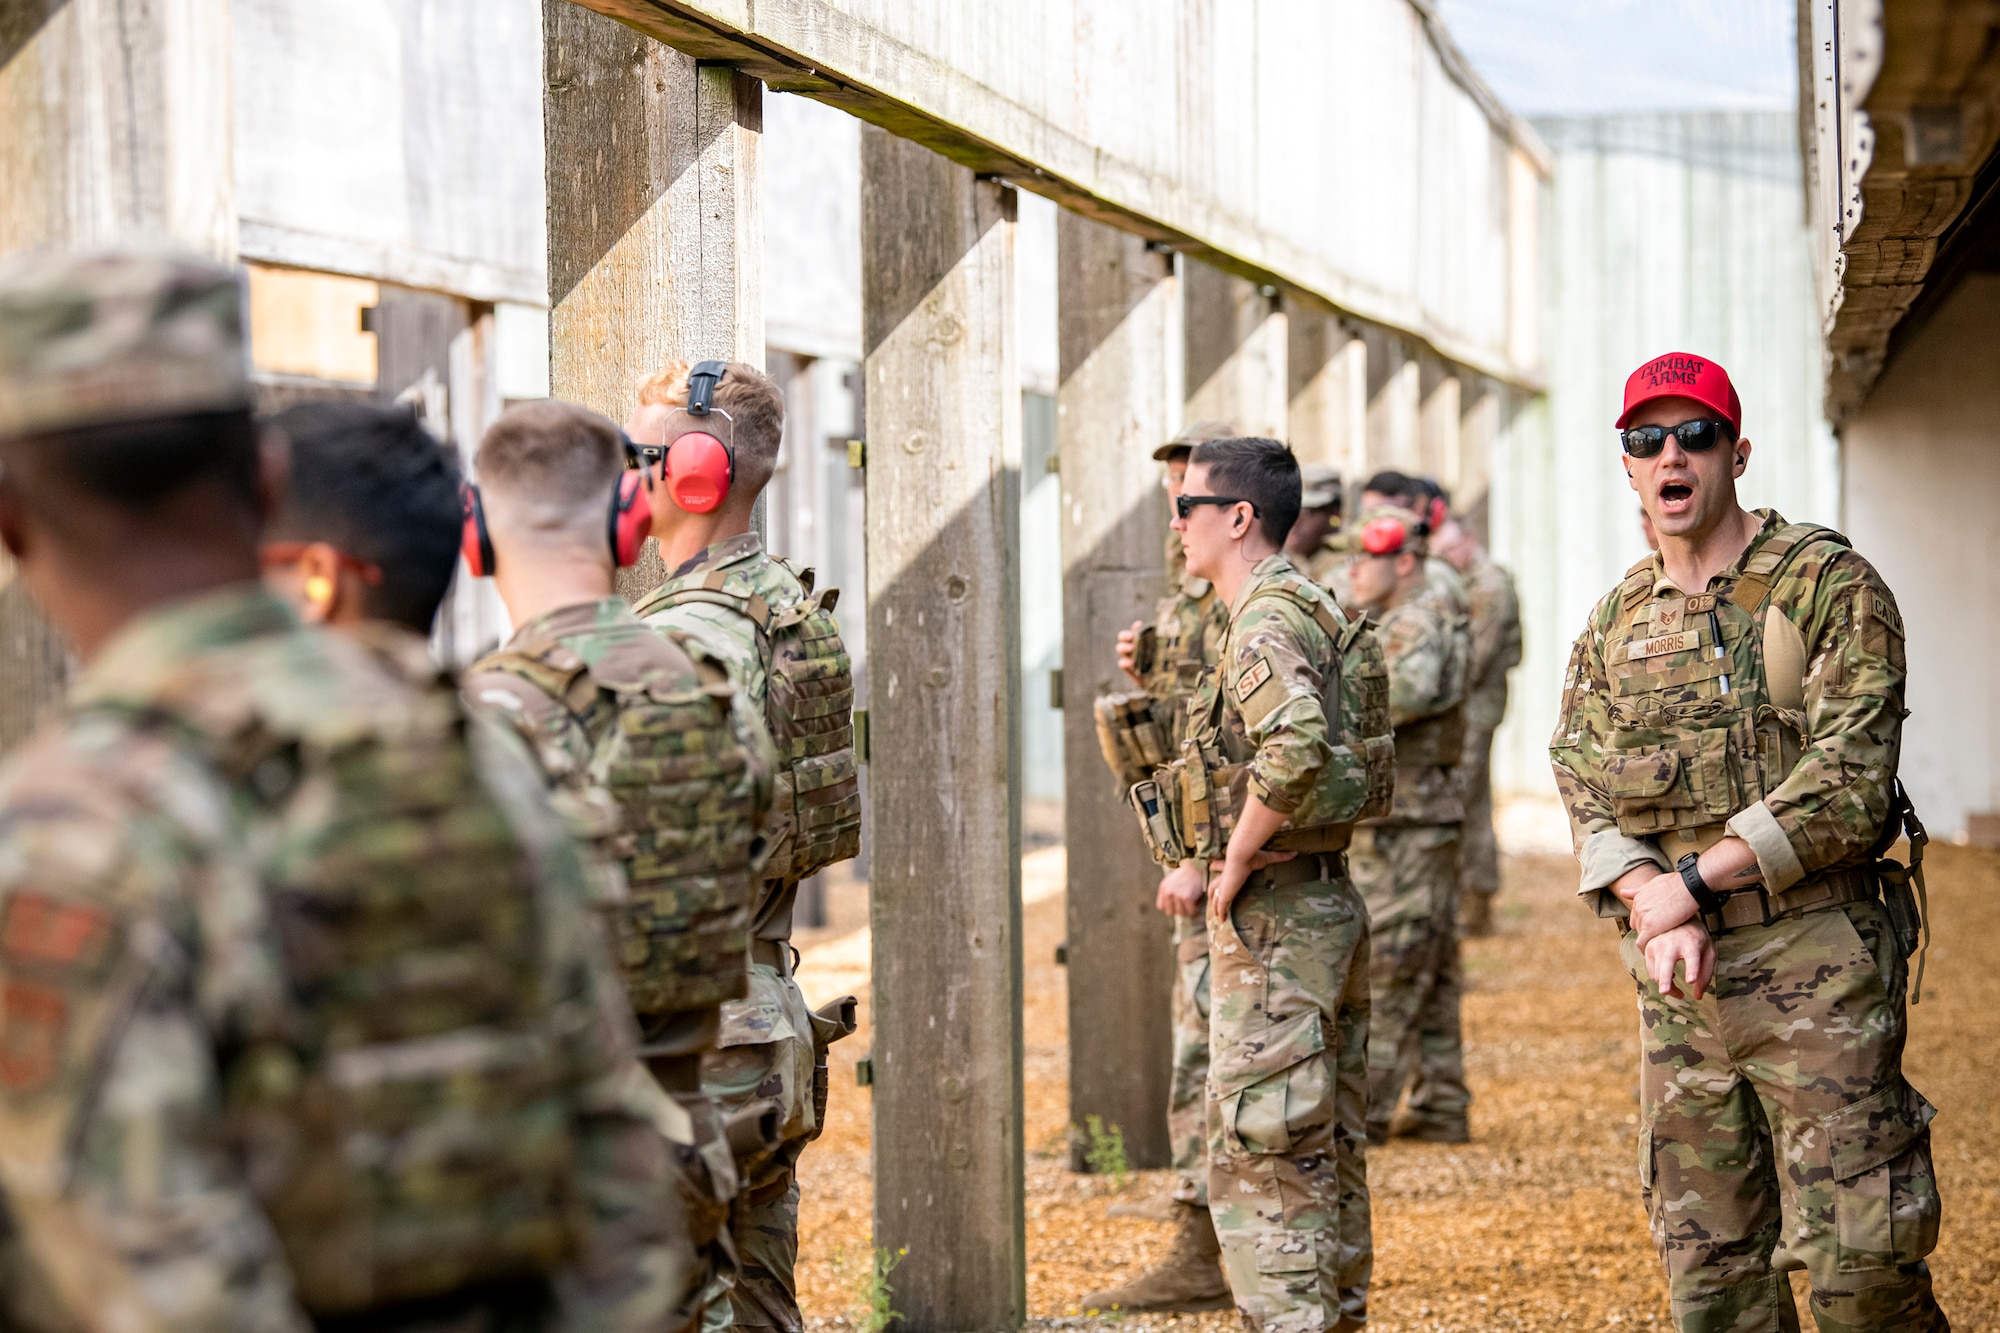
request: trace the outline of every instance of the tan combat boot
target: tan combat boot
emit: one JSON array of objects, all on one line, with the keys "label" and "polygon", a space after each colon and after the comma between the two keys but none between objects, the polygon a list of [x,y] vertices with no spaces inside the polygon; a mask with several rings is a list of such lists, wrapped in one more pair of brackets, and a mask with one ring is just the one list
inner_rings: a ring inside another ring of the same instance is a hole
[{"label": "tan combat boot", "polygon": [[1209,1209],[1183,1203],[1176,1205],[1178,1228],[1169,1251],[1158,1261],[1122,1286],[1087,1294],[1079,1305],[1085,1312],[1117,1309],[1128,1312],[1156,1311],[1193,1312],[1232,1308],[1233,1302],[1220,1262],[1219,1246]]}]

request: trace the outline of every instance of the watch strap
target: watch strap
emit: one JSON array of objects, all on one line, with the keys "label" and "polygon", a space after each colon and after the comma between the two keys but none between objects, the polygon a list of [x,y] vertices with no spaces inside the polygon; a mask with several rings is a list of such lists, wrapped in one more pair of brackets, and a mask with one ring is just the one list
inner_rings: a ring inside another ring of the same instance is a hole
[{"label": "watch strap", "polygon": [[1700,873],[1698,852],[1689,852],[1680,858],[1675,866],[1689,893],[1702,913],[1716,913],[1722,908],[1722,896],[1707,884]]}]

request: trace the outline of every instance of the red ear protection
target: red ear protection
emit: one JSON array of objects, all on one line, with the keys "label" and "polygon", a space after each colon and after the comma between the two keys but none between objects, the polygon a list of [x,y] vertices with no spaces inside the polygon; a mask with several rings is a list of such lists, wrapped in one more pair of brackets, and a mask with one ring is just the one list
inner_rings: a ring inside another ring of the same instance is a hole
[{"label": "red ear protection", "polygon": [[[689,513],[709,513],[718,507],[734,480],[733,450],[711,430],[692,430],[673,439],[667,447],[662,466],[669,495],[680,508]],[[727,362],[711,360],[698,363],[689,371],[687,414],[698,419],[718,415],[734,429],[728,414],[713,408],[713,392],[727,372]]]},{"label": "red ear protection", "polygon": [[469,483],[463,490],[464,519],[461,537],[461,553],[472,577],[491,577],[496,561],[483,513],[483,507],[478,487]]},{"label": "red ear protection", "polygon": [[1362,528],[1361,541],[1363,549],[1370,555],[1392,555],[1401,551],[1405,545],[1406,535],[1402,522],[1390,517],[1381,517],[1370,521]]},{"label": "red ear protection", "polygon": [[719,506],[733,480],[733,455],[722,441],[708,431],[694,431],[677,437],[667,448],[662,465],[669,495],[680,508],[691,513],[709,513]]},{"label": "red ear protection", "polygon": [[[637,563],[644,540],[650,533],[652,511],[643,470],[622,471],[610,499],[607,515],[607,539],[617,567],[626,567]],[[469,484],[464,491],[464,521],[461,537],[461,552],[472,577],[492,577],[497,562],[486,524],[479,487]]]},{"label": "red ear protection", "polygon": [[650,534],[652,511],[644,470],[628,470],[623,472],[612,494],[607,520],[607,534],[616,567],[629,567],[638,561],[645,538]]}]

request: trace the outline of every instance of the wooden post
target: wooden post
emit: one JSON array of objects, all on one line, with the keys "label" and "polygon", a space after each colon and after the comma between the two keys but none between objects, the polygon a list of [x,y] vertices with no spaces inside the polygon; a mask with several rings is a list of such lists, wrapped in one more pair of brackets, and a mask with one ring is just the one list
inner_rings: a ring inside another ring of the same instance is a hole
[{"label": "wooden post", "polygon": [[1461,381],[1446,362],[1427,351],[1419,355],[1419,469],[1449,488],[1456,484],[1462,465],[1460,431]]},{"label": "wooden post", "polygon": [[907,1333],[1016,1328],[1025,1316],[1020,909],[1020,688],[1017,554],[1020,394],[1014,341],[1014,190],[871,125],[861,136],[863,305],[868,457],[866,504],[872,823],[874,1245],[906,1253],[893,1282]]},{"label": "wooden post", "polygon": [[[1168,513],[1150,452],[1178,429],[1182,395],[1181,300],[1171,256],[1149,251],[1143,241],[1066,210],[1058,220],[1059,374],[1057,431],[1062,488],[1063,650],[1070,1124],[1081,1126],[1091,1114],[1122,1130],[1129,1165],[1139,1170],[1166,1167],[1172,1155],[1165,1122],[1171,1071],[1170,999],[1174,976],[1170,922],[1153,907],[1159,876],[1096,740],[1091,703],[1098,695],[1133,688],[1115,665],[1114,636],[1137,620],[1151,622],[1165,589],[1164,550]],[[1072,1169],[1084,1169],[1081,1142],[1072,1142]]]},{"label": "wooden post", "polygon": [[1231,422],[1243,434],[1283,439],[1288,431],[1287,317],[1275,291],[1190,259],[1183,263],[1186,364],[1186,420],[1219,419]]},{"label": "wooden post", "polygon": [[1408,343],[1394,331],[1370,325],[1362,332],[1366,346],[1367,390],[1366,426],[1368,470],[1419,468],[1419,423],[1421,400],[1420,367]]},{"label": "wooden post", "polygon": [[1454,490],[1453,507],[1468,519],[1484,541],[1487,531],[1488,492],[1495,462],[1494,455],[1500,444],[1505,387],[1488,377],[1469,373],[1464,378],[1460,414],[1460,467],[1457,476],[1445,483]]},{"label": "wooden post", "polygon": [[[236,233],[232,161],[231,7],[227,0],[166,0],[142,6],[110,0],[29,0],[0,9],[0,254],[40,248],[69,249],[160,242],[227,261],[235,257]],[[65,648],[13,577],[13,563],[0,556],[0,751],[25,739],[61,696],[67,676]]]},{"label": "wooden post", "polygon": [[[727,67],[707,65],[569,0],[544,0],[545,143],[548,172],[551,392],[622,421],[631,413],[640,383],[668,360],[731,359],[764,366],[762,287],[763,238],[759,176],[763,84]],[[640,564],[620,573],[619,588],[629,596],[651,589],[665,573],[650,543]]]},{"label": "wooden post", "polygon": [[1288,424],[1290,442],[1301,459],[1333,465],[1340,471],[1344,488],[1355,494],[1367,471],[1367,349],[1362,337],[1331,311],[1306,300],[1286,297],[1289,342],[1288,375],[1290,390]]}]

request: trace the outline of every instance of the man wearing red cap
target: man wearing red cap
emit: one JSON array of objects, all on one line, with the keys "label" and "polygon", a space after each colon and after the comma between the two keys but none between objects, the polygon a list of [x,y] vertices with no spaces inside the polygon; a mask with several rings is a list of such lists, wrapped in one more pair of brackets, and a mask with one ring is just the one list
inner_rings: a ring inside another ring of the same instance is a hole
[{"label": "man wearing red cap", "polygon": [[1627,473],[1660,542],[1597,606],[1572,652],[1551,754],[1582,862],[1581,894],[1621,926],[1623,959],[1637,984],[1642,1021],[1640,1174],[1653,1234],[1667,1268],[1674,1321],[1683,1333],[1799,1327],[1785,1270],[1805,1269],[1820,1333],[1947,1329],[1924,1259],[1938,1239],[1939,1202],[1927,1127],[1936,1111],[1902,1076],[1906,979],[1921,927],[1910,871],[1878,857],[1906,829],[1918,859],[1924,838],[1896,780],[1906,669],[1902,620],[1881,576],[1834,531],[1740,507],[1734,487],[1750,456],[1737,395],[1724,369],[1708,358],[1679,353],[1650,360],[1629,378],[1618,424]]}]

